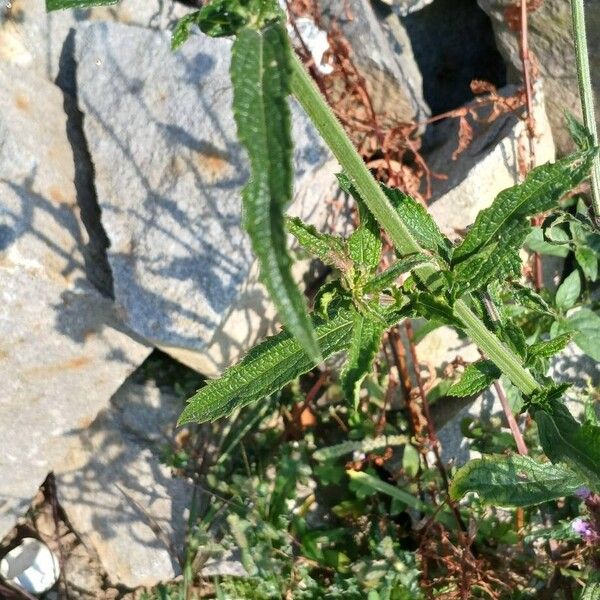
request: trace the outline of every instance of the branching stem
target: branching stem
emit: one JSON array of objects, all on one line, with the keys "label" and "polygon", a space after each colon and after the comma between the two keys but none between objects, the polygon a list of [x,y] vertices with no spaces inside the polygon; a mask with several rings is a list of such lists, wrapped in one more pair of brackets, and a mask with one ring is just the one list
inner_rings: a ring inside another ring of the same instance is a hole
[{"label": "branching stem", "polygon": [[[575,47],[579,87],[584,123],[586,127],[590,132],[594,141],[594,145],[598,146],[599,142],[595,118],[594,100],[589,63],[585,16],[584,0],[571,0],[571,5],[573,28],[573,37]],[[596,155],[593,162],[591,180],[593,208],[596,223],[600,228],[600,156]]]},{"label": "branching stem", "polygon": [[[292,91],[354,185],[363,200],[387,234],[402,256],[423,251],[401,219],[366,166],[342,127],[297,56],[293,54],[291,58],[292,66]],[[473,340],[524,394],[529,395],[539,387],[534,378],[523,365],[520,359],[491,332],[471,310],[464,300],[457,300],[454,305],[454,312],[464,325],[467,332]],[[415,275],[428,286],[435,286],[438,280],[434,267],[425,266],[415,269]]]}]

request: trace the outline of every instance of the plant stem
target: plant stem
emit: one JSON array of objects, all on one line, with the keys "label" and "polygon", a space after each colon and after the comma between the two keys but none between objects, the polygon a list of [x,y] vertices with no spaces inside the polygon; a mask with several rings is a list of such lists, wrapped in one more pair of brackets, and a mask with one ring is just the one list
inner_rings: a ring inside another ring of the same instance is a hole
[{"label": "plant stem", "polygon": [[[356,188],[364,202],[380,224],[388,233],[392,242],[402,256],[423,251],[405,225],[366,166],[342,127],[297,56],[293,52],[291,57],[292,69],[291,87],[294,94]],[[538,386],[537,382],[523,366],[519,358],[492,333],[485,326],[463,300],[457,300],[454,305],[454,312],[464,325],[467,332],[485,353],[525,395],[531,394]],[[415,270],[415,275],[432,291],[439,291],[435,288],[441,278],[436,277],[437,271],[432,267],[421,267]]]},{"label": "plant stem", "polygon": [[[584,124],[593,137],[594,145],[598,146],[599,142],[595,118],[594,99],[590,71],[586,30],[584,0],[571,0],[571,5],[573,28],[573,37],[576,55],[579,88]],[[596,155],[592,165],[591,183],[593,208],[596,224],[600,226],[600,156]]]}]

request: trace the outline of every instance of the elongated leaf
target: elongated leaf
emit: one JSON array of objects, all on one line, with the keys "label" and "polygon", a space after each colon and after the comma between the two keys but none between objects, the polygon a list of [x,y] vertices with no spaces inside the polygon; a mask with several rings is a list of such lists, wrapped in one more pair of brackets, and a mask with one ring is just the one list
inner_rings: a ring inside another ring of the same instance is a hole
[{"label": "elongated leaf", "polygon": [[572,416],[565,406],[556,401],[550,401],[545,404],[544,408],[533,407],[532,411],[538,427],[540,442],[545,453],[554,463],[560,462],[564,463],[586,479],[586,484],[596,490],[600,490],[600,427],[587,422],[583,425],[579,424]]},{"label": "elongated leaf", "polygon": [[572,307],[575,304],[581,293],[581,278],[579,272],[575,269],[563,282],[559,287],[556,293],[555,301],[557,306],[560,310],[565,311]]},{"label": "elongated leaf", "polygon": [[571,495],[587,482],[565,466],[548,463],[540,463],[526,456],[513,455],[511,456],[488,456],[470,461],[457,472],[450,486],[450,494],[453,499],[458,500],[469,492],[476,492],[484,503],[506,507],[524,507],[538,504]]},{"label": "elongated leaf", "polygon": [[565,111],[565,116],[568,128],[573,140],[579,149],[586,150],[594,147],[594,138],[587,128],[581,123],[577,119],[573,114],[568,111]]},{"label": "elongated leaf", "polygon": [[46,0],[46,9],[48,12],[62,9],[83,8],[91,8],[95,6],[103,6],[116,4],[118,0]]},{"label": "elongated leaf", "polygon": [[290,52],[286,30],[280,23],[272,23],[260,30],[242,29],[238,34],[232,50],[231,75],[234,93],[233,107],[239,137],[249,154],[251,166],[251,178],[243,193],[245,224],[261,267],[261,276],[286,327],[298,339],[309,355],[318,360],[320,356],[319,350],[307,311],[306,303],[291,274],[291,261],[286,246],[286,234],[284,226],[284,210],[291,198],[293,177],[289,107],[287,101],[289,90]]},{"label": "elongated leaf", "polygon": [[564,258],[569,255],[570,249],[569,244],[554,244],[545,240],[543,230],[538,227],[534,227],[527,236],[524,243],[530,251],[546,255],[556,256]]},{"label": "elongated leaf", "polygon": [[365,285],[363,289],[365,293],[376,293],[390,287],[401,275],[410,271],[414,268],[433,261],[431,257],[422,253],[418,253],[413,255],[409,255],[403,258],[398,260],[387,269],[374,277]]},{"label": "elongated leaf", "polygon": [[584,589],[580,597],[580,600],[598,600],[600,597],[600,573],[592,568]]},{"label": "elongated leaf", "polygon": [[286,220],[288,231],[295,237],[303,248],[321,260],[325,264],[336,267],[343,272],[348,270],[352,265],[347,252],[345,240],[339,237],[324,233],[319,232],[315,227],[302,221],[301,219],[295,217]]},{"label": "elongated leaf", "polygon": [[534,358],[538,357],[545,358],[549,358],[557,354],[563,350],[571,340],[574,335],[571,333],[564,333],[550,340],[538,342],[528,348],[528,358]]},{"label": "elongated leaf", "polygon": [[478,394],[489,387],[493,382],[501,376],[501,372],[491,360],[483,360],[468,366],[460,380],[451,387],[447,393],[449,396],[462,397],[472,396]]},{"label": "elongated leaf", "polygon": [[419,243],[421,247],[434,253],[441,256],[446,262],[450,263],[450,255],[452,251],[452,243],[442,234],[434,220],[424,206],[400,190],[382,186],[386,195],[400,216],[402,220]]},{"label": "elongated leaf", "polygon": [[172,50],[176,50],[182,46],[189,38],[191,28],[195,25],[199,26],[202,19],[202,11],[197,11],[185,16],[179,20],[172,33],[171,38],[171,46]]},{"label": "elongated leaf", "polygon": [[452,326],[460,330],[463,326],[462,322],[454,316],[453,309],[442,299],[424,292],[415,295],[411,301],[412,306],[415,314],[426,319]]},{"label": "elongated leaf", "polygon": [[375,438],[369,438],[358,441],[348,441],[332,446],[325,448],[321,448],[313,453],[313,459],[321,462],[334,459],[358,451],[367,454],[384,448],[396,446],[402,446],[408,442],[407,436],[401,435],[386,436],[379,436]]},{"label": "elongated leaf", "polygon": [[522,234],[521,244],[530,228],[524,228],[524,222],[526,218],[548,210],[553,207],[564,194],[572,189],[588,176],[593,158],[597,151],[593,149],[575,153],[552,164],[547,164],[533,169],[523,183],[507,189],[499,194],[490,207],[479,213],[474,224],[460,246],[453,251],[453,263],[458,264],[477,254],[486,246],[495,242],[499,244],[509,239],[514,245]]},{"label": "elongated leaf", "polygon": [[354,318],[354,323],[352,331],[352,337],[346,363],[340,375],[342,389],[346,398],[356,410],[358,408],[360,388],[363,381],[370,372],[377,352],[381,343],[381,338],[386,326],[385,324],[370,318],[356,311]]},{"label": "elongated leaf", "polygon": [[425,511],[428,507],[417,498],[408,492],[402,489],[387,483],[376,477],[360,471],[349,470],[347,473],[351,480],[369,489],[373,492],[380,492],[398,500],[407,506],[419,510]]},{"label": "elongated leaf", "polygon": [[[318,363],[306,353],[296,339],[286,332],[282,332],[252,349],[239,364],[230,368],[218,379],[211,381],[190,399],[178,423],[211,421],[227,415],[237,408],[259,400],[277,391],[289,382],[314,367]],[[325,357],[348,347],[351,339],[354,317],[352,311],[343,311],[329,321],[318,323],[315,329],[317,339]]]}]

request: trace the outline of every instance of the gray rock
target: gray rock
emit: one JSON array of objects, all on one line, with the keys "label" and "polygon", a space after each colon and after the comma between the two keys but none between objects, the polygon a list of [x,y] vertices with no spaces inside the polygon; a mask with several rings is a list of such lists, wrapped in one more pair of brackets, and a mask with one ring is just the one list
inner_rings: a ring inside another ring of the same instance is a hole
[{"label": "gray rock", "polygon": [[[433,196],[429,209],[441,228],[451,236],[454,230],[463,230],[473,223],[478,212],[482,209],[488,207],[499,192],[519,182],[519,167],[520,145],[526,148],[526,134],[523,122],[513,114],[506,114],[489,123],[474,123],[473,140],[466,150],[453,161],[452,156],[458,145],[458,119],[447,120],[438,134],[443,141],[441,145],[424,157],[432,172],[447,175],[445,180],[434,180]],[[554,160],[555,155],[552,135],[544,107],[542,94],[538,91],[535,107],[535,113],[539,136],[535,141],[537,163],[541,164]],[[515,88],[509,87],[499,91],[503,95],[514,93]]]},{"label": "gray rock", "polygon": [[[272,324],[272,312],[263,289],[258,285],[249,239],[241,226],[241,189],[248,176],[247,158],[236,138],[232,113],[229,74],[230,41],[194,35],[179,53],[171,52],[168,34],[118,24],[99,23],[80,29],[77,39],[79,105],[84,113],[84,127],[95,169],[95,183],[104,226],[111,242],[108,255],[114,278],[115,297],[123,320],[139,334],[211,376],[266,332]],[[293,105],[296,175],[293,211],[322,227],[328,214],[326,202],[336,194],[335,168],[327,150],[300,109]]]},{"label": "gray rock", "polygon": [[0,159],[0,375],[4,383],[0,397],[0,538],[9,530],[18,516],[27,509],[37,489],[50,471],[58,467],[64,458],[67,441],[79,429],[87,426],[125,378],[148,354],[149,348],[132,340],[116,322],[112,303],[102,297],[86,280],[83,256],[85,232],[79,220],[73,181],[74,171],[73,159],[65,131],[66,124],[60,89],[34,74],[2,64],[0,70],[0,145],[3,149]]},{"label": "gray rock", "polygon": [[[547,110],[559,154],[567,153],[573,146],[564,118],[564,111],[568,110],[576,115],[581,115],[576,69],[576,62],[571,30],[570,3],[563,0],[545,0],[537,10],[529,15],[529,43],[534,55],[535,64],[543,80],[547,101]],[[494,28],[498,45],[509,67],[508,77],[510,82],[520,82],[522,77],[517,34],[509,29],[506,22],[505,11],[509,5],[515,4],[510,0],[478,0],[479,5],[490,15]],[[597,98],[600,92],[600,4],[596,2],[587,2],[585,7],[593,84]],[[596,121],[600,120],[600,106],[596,106]]]},{"label": "gray rock", "polygon": [[159,456],[162,446],[170,441],[182,404],[180,399],[150,383],[143,385],[127,382],[113,397],[110,408],[105,409],[88,428],[74,437],[66,460],[56,474],[59,499],[75,531],[93,547],[112,584],[130,587],[149,586],[171,579],[180,573],[178,556],[182,554],[188,511],[191,503],[193,487],[187,480],[171,476],[170,469],[160,463]]},{"label": "gray rock", "polygon": [[54,81],[58,74],[65,43],[71,29],[83,22],[100,20],[115,21],[141,26],[163,29],[172,27],[177,20],[193,9],[171,0],[122,0],[114,6],[64,10],[48,13],[42,0],[13,0],[0,5],[0,61],[6,61],[22,68],[29,68]]},{"label": "gray rock", "polygon": [[365,78],[375,111],[387,117],[400,122],[424,119],[429,113],[429,108],[423,97],[421,74],[415,61],[410,41],[397,17],[392,26],[384,24],[379,20],[369,0],[350,0],[344,3],[337,0],[323,0],[321,4],[325,26],[334,22],[338,25],[352,47],[352,58],[361,74]]}]

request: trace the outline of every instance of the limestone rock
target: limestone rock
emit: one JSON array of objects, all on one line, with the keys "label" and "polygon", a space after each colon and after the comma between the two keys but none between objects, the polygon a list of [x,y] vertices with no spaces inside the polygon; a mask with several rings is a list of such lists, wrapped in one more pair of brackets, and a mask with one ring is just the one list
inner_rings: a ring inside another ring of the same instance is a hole
[{"label": "limestone rock", "polygon": [[[529,15],[529,43],[535,57],[535,63],[543,80],[547,101],[547,111],[555,138],[558,152],[564,155],[574,147],[565,124],[564,111],[568,110],[576,115],[581,115],[576,69],[575,53],[572,40],[572,27],[570,15],[570,3],[563,0],[545,0],[539,8]],[[510,0],[478,0],[479,5],[491,16],[499,48],[503,54],[509,67],[509,82],[521,82],[522,73],[517,34],[508,28],[505,16],[507,8],[514,3]],[[588,33],[592,81],[597,97],[600,93],[600,2],[587,2],[585,7]],[[596,121],[600,120],[600,106],[596,106]]]},{"label": "limestone rock", "polygon": [[[272,322],[272,310],[262,287],[258,285],[249,239],[241,226],[241,190],[248,176],[247,158],[236,138],[232,112],[229,73],[230,40],[194,36],[178,53],[171,52],[168,34],[117,24],[97,23],[79,30],[76,43],[79,102],[84,115],[84,127],[95,169],[95,183],[104,226],[111,243],[108,256],[114,278],[115,298],[124,321],[141,336],[212,376],[266,333]],[[293,211],[322,228],[328,214],[326,202],[337,193],[333,163],[324,145],[298,106],[293,105],[296,179]]]},{"label": "limestone rock", "polygon": [[335,21],[352,47],[352,58],[365,80],[376,112],[400,122],[424,119],[429,113],[429,109],[423,97],[421,75],[414,58],[410,41],[402,25],[395,16],[394,30],[397,34],[395,38],[388,31],[389,26],[379,20],[369,0],[350,0],[344,3],[337,0],[322,0],[321,4],[325,26]]},{"label": "limestone rock", "polygon": [[[424,157],[432,172],[446,175],[447,179],[434,181],[433,195],[429,210],[442,229],[451,236],[454,230],[463,230],[473,223],[479,211],[489,206],[499,192],[519,182],[519,155],[528,145],[523,121],[513,114],[506,114],[489,123],[482,122],[474,124],[474,137],[467,149],[458,156],[457,160],[452,160],[452,155],[458,144],[458,119],[447,120],[438,134],[443,143]],[[536,141],[536,151],[537,165],[554,160],[555,155],[552,135],[544,108],[542,93],[538,92],[536,98],[535,113],[539,136]],[[510,87],[499,90],[502,95],[514,94],[515,88]]]},{"label": "limestone rock", "polygon": [[192,483],[172,476],[169,469],[160,463],[159,456],[162,446],[169,441],[182,406],[180,399],[150,383],[143,385],[128,382],[113,396],[110,407],[100,414],[90,427],[74,436],[65,462],[56,474],[59,499],[75,531],[93,547],[111,582],[133,588],[169,580],[180,573],[178,557],[183,548],[187,515],[192,497]]},{"label": "limestone rock", "polygon": [[0,160],[0,373],[3,383],[0,395],[0,526],[0,538],[8,531],[18,516],[27,509],[39,485],[63,460],[67,441],[79,429],[85,427],[106,404],[123,379],[145,358],[150,349],[130,339],[115,322],[112,303],[102,297],[86,280],[83,253],[86,236],[79,220],[76,198],[73,157],[65,133],[66,125],[60,90],[39,76],[3,64],[0,68],[0,145],[3,149]]},{"label": "limestone rock", "polygon": [[172,0],[122,0],[114,6],[64,10],[47,13],[44,0],[14,0],[0,5],[0,61],[5,61],[23,68],[29,68],[54,81],[57,77],[64,48],[70,30],[85,21],[92,20],[117,21],[134,25],[163,29],[172,27],[179,18],[189,13],[192,9]]}]

